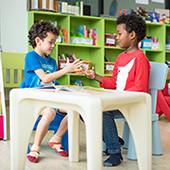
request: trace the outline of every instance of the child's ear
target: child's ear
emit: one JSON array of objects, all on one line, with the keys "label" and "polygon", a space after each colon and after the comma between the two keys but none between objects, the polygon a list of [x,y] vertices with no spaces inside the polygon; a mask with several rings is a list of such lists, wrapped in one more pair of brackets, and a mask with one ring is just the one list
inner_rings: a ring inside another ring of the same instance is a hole
[{"label": "child's ear", "polygon": [[135,31],[132,31],[130,34],[130,38],[132,39],[136,38],[136,34]]},{"label": "child's ear", "polygon": [[42,40],[38,37],[36,37],[35,40],[36,44],[40,44],[40,40]]}]

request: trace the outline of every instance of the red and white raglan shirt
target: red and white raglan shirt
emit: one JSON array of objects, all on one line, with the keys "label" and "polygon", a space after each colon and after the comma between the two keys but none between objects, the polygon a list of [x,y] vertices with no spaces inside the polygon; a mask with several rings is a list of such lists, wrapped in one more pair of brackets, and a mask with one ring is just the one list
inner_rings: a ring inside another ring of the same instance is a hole
[{"label": "red and white raglan shirt", "polygon": [[131,53],[126,54],[126,52],[121,53],[118,57],[115,63],[113,71],[113,75],[110,77],[103,77],[103,80],[101,84],[100,82],[100,87],[103,87],[107,89],[114,89],[124,91],[133,91],[144,92],[149,93],[149,82],[150,68],[150,64],[147,58],[141,49]]}]

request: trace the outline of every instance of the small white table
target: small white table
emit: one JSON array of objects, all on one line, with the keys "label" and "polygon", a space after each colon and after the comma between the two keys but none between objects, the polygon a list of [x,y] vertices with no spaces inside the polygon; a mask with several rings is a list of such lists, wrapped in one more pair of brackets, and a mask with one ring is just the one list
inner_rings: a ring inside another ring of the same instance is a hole
[{"label": "small white table", "polygon": [[109,110],[118,109],[122,112],[128,123],[134,139],[138,161],[139,170],[152,170],[151,135],[151,98],[149,94],[138,92],[125,92],[115,91],[111,93],[92,95],[69,93],[60,93],[45,91],[30,89],[12,89],[10,92],[10,117],[11,151],[11,170],[24,170],[28,144],[34,124],[41,110],[48,106],[64,108],[69,110],[68,122],[69,132],[69,160],[72,162],[79,162],[79,113],[83,118],[86,125],[86,134],[87,156],[87,166],[88,170],[102,170],[102,112]]}]

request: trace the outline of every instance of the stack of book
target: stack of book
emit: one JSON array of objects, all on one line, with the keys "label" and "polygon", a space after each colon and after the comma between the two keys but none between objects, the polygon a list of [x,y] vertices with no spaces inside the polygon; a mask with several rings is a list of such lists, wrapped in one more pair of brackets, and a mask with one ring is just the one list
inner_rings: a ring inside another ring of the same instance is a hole
[{"label": "stack of book", "polygon": [[92,45],[97,45],[98,41],[97,43],[97,39],[98,29],[97,28],[89,29],[86,28],[86,25],[78,25],[77,27],[77,31],[71,31],[70,34],[70,43],[73,44],[77,44]]},{"label": "stack of book", "polygon": [[77,15],[83,15],[83,1],[78,1],[77,0],[76,5],[71,5],[67,3],[69,2],[65,2],[53,0],[28,0],[28,10],[33,10],[48,11],[60,13],[65,13]]}]

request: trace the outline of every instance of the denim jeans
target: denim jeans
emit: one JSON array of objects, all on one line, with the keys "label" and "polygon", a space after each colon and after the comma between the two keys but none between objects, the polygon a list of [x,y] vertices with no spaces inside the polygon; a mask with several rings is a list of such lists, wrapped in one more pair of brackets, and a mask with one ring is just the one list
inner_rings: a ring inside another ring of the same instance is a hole
[{"label": "denim jeans", "polygon": [[117,118],[121,118],[123,117],[122,113],[118,110],[114,110],[110,111],[107,111],[103,112],[103,140],[105,143],[108,149],[108,151],[110,154],[114,154],[119,153],[121,152],[119,140],[118,135],[116,124],[114,119]]}]

